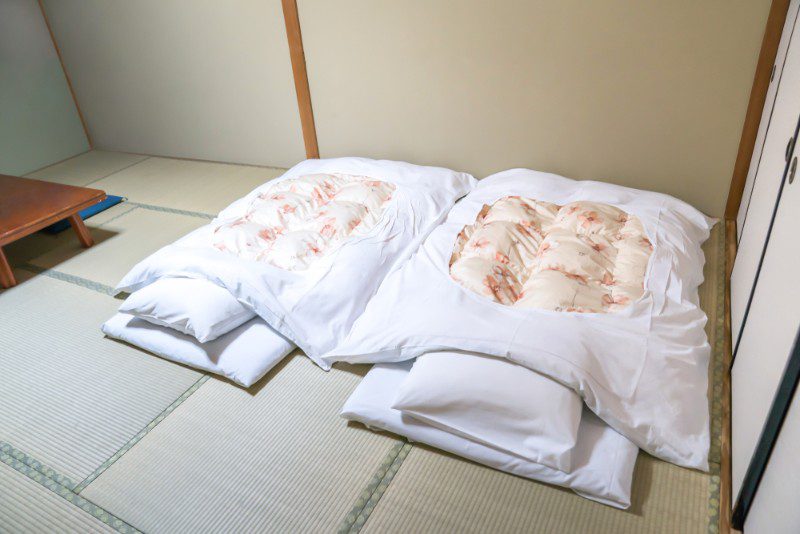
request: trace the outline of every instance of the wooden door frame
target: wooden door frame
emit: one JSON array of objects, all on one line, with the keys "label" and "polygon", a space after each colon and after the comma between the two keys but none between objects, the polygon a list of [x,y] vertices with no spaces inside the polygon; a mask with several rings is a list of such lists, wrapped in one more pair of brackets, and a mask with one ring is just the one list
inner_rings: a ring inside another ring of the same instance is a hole
[{"label": "wooden door frame", "polygon": [[772,71],[789,8],[790,0],[773,0],[770,9],[763,38],[753,82],[731,181],[725,212],[725,218],[735,220],[740,206],[760,124],[772,75]]}]

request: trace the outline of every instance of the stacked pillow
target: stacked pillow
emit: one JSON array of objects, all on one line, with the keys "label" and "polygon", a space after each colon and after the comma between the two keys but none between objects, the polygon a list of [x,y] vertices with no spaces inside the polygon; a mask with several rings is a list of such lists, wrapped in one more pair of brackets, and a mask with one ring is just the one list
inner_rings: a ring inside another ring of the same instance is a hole
[{"label": "stacked pillow", "polygon": [[164,358],[224,376],[247,388],[260,379],[294,348],[293,344],[275,331],[240,302],[227,290],[205,279],[166,277],[133,293],[124,301],[117,314],[103,325],[102,330],[108,336],[135,345]]},{"label": "stacked pillow", "polygon": [[187,278],[164,278],[135,292],[124,301],[119,311],[158,325],[168,327],[195,338],[201,343],[213,340],[255,317],[254,313],[242,305],[227,290],[206,280]]},{"label": "stacked pillow", "polygon": [[525,368],[502,359],[467,352],[431,352],[412,361],[375,365],[361,382],[343,407],[342,417],[407,437],[410,441],[423,443],[508,473],[568,488],[582,496],[618,508],[629,508],[633,474],[639,448],[583,407],[579,398],[570,390]]},{"label": "stacked pillow", "polygon": [[583,402],[574,391],[523,367],[497,358],[471,353],[449,352],[432,352],[419,357],[397,392],[393,407],[424,422],[448,432],[493,447],[512,455],[562,471],[569,472],[571,468],[571,455],[577,441]]}]

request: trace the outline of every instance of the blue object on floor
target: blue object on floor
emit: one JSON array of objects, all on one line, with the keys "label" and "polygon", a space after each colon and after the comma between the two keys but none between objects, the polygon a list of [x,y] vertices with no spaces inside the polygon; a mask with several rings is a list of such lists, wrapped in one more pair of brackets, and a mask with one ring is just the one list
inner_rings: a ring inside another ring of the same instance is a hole
[{"label": "blue object on floor", "polygon": [[[106,199],[80,211],[78,214],[84,220],[89,218],[126,200],[124,197],[111,195],[107,195]],[[50,234],[57,234],[71,227],[70,223],[67,219],[63,219],[41,230]]]}]

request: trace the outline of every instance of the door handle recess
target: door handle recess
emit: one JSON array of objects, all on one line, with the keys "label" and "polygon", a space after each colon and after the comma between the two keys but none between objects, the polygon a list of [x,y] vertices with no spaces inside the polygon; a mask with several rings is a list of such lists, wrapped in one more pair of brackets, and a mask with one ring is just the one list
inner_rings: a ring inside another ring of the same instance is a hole
[{"label": "door handle recess", "polygon": [[788,162],[792,152],[794,142],[794,138],[792,137],[791,136],[787,144],[785,152],[785,161]]},{"label": "door handle recess", "polygon": [[795,156],[792,161],[792,163],[789,171],[788,182],[790,184],[792,184],[795,178],[796,171],[797,169],[798,158],[799,157]]}]

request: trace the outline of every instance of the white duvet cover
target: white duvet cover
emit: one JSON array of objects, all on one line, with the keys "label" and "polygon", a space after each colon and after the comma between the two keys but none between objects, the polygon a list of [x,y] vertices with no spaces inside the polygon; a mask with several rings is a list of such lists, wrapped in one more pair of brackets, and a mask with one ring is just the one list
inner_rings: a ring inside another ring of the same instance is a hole
[{"label": "white duvet cover", "polygon": [[222,211],[213,222],[153,254],[134,267],[117,286],[117,290],[134,291],[167,276],[203,277],[229,290],[240,301],[304,350],[308,356],[327,369],[329,365],[318,357],[341,341],[387,274],[410,255],[433,228],[442,221],[456,200],[466,194],[476,183],[471,176],[441,168],[423,167],[405,163],[354,158],[303,161],[279,178],[260,187]]},{"label": "white duvet cover", "polygon": [[500,173],[480,181],[478,186],[451,210],[446,222],[435,229],[409,263],[389,275],[345,340],[322,357],[325,361],[376,362],[403,361],[433,350],[455,349],[502,356],[556,380],[578,392],[592,411],[648,452],[679,465],[706,470],[709,445],[707,371],[710,351],[704,330],[706,316],[699,307],[697,288],[702,281],[703,254],[701,248],[713,222],[689,205],[669,196],[602,183],[575,181],[549,174],[519,169]]},{"label": "white duvet cover", "polygon": [[392,407],[438,428],[536,463],[567,472],[571,471],[571,457],[578,438],[583,402],[574,391],[548,378],[505,359],[471,353],[447,351],[427,353],[417,358],[410,372],[400,387]]},{"label": "white duvet cover", "polygon": [[638,448],[587,410],[581,420],[577,442],[572,455],[572,471],[568,473],[539,464],[463,437],[452,434],[406,415],[391,407],[397,392],[411,368],[411,361],[394,364],[379,364],[372,368],[347,401],[342,411],[342,416],[374,428],[385,430],[407,437],[411,441],[423,443],[508,473],[568,488],[585,497],[618,508],[626,508],[630,505],[631,485]]}]

